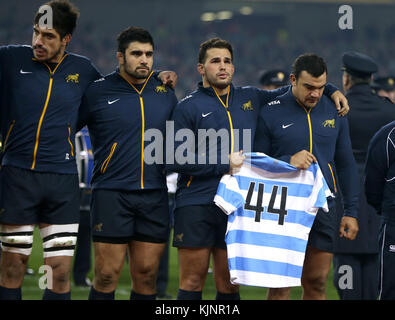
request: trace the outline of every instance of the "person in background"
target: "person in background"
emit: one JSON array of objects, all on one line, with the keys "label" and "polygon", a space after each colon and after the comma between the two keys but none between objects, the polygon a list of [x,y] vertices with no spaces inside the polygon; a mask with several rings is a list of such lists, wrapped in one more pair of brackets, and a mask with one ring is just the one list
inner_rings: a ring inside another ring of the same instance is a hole
[{"label": "person in background", "polygon": [[376,90],[377,94],[382,97],[386,97],[392,101],[394,104],[395,102],[395,77],[393,76],[388,76],[384,77],[375,77],[372,83],[371,82],[371,87]]},{"label": "person in background", "polygon": [[[334,276],[333,281],[341,300],[347,300],[376,299],[378,294],[378,275],[376,271],[379,265],[378,256],[379,251],[378,236],[380,220],[374,209],[367,203],[364,190],[364,166],[369,142],[377,130],[395,118],[395,111],[392,103],[387,99],[378,96],[370,86],[373,74],[377,72],[378,66],[372,58],[360,52],[345,52],[342,57],[343,65],[343,88],[351,107],[348,118],[352,148],[357,165],[359,178],[359,204],[358,215],[359,231],[355,240],[350,242],[342,238],[335,237],[333,265]],[[342,198],[338,197],[337,202],[337,221],[339,222],[343,214]]]},{"label": "person in background", "polygon": [[259,78],[259,81],[260,87],[266,90],[271,90],[279,88],[284,86],[289,85],[289,73],[284,70],[280,69],[272,69],[274,70],[269,70],[261,72],[261,74]]},{"label": "person in background", "polygon": [[91,185],[90,186],[93,170],[93,154],[89,134],[87,128],[84,128],[76,133],[76,143],[75,141],[77,166],[79,175],[80,195],[80,220],[77,239],[73,269],[73,273],[74,283],[76,286],[89,287],[92,285],[91,281],[88,277],[91,267],[91,236],[90,217]]},{"label": "person in background", "polygon": [[378,300],[395,300],[395,278],[394,274],[395,258],[395,209],[395,149],[394,145],[395,137],[395,120],[383,127],[374,135],[369,144],[368,149],[365,170],[366,179],[365,182],[365,191],[367,202],[374,207],[382,222],[380,228],[378,244],[380,248],[379,255],[379,264],[378,273],[379,283]]}]

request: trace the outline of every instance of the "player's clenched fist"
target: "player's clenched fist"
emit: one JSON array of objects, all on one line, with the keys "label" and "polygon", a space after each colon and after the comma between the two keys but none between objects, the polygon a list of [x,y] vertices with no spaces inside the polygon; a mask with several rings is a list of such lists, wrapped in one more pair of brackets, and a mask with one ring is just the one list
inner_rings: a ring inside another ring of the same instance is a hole
[{"label": "player's clenched fist", "polygon": [[341,220],[339,231],[339,236],[345,238],[349,240],[354,240],[356,237],[358,233],[359,229],[357,219],[353,217],[343,216]]},{"label": "player's clenched fist", "polygon": [[315,156],[311,153],[306,150],[303,150],[293,155],[290,160],[290,164],[297,168],[302,169],[308,169],[312,162],[317,162],[317,160]]}]

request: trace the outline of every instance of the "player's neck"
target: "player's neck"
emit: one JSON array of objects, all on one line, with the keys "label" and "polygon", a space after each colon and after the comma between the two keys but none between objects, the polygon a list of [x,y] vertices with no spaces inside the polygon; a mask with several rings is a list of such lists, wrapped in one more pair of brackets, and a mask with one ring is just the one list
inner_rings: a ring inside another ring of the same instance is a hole
[{"label": "player's neck", "polygon": [[144,84],[144,83],[147,79],[148,78],[138,79],[136,78],[127,73],[123,68],[120,68],[119,74],[126,80],[130,83],[134,85],[137,85]]},{"label": "player's neck", "polygon": [[228,86],[224,88],[221,87],[221,88],[215,86],[207,82],[206,84],[203,80],[203,87],[206,88],[212,87],[214,91],[215,91],[218,96],[223,96],[228,94],[229,90],[229,86]]}]

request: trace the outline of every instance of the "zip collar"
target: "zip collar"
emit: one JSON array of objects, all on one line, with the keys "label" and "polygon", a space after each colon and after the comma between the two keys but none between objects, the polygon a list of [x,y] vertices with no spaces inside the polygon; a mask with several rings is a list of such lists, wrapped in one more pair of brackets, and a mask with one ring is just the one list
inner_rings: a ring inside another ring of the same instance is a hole
[{"label": "zip collar", "polygon": [[[216,97],[217,95],[217,94],[213,88],[214,87],[204,87],[202,82],[201,80],[198,84],[198,90],[210,96]],[[229,86],[229,96],[233,93],[234,87],[232,83]]]},{"label": "zip collar", "polygon": [[147,85],[147,84],[154,73],[154,71],[151,71],[151,72],[143,84],[142,88],[139,91],[136,87],[136,86],[127,79],[120,74],[119,69],[117,69],[116,73],[119,77],[121,79],[128,84],[140,95],[141,95],[144,89]]},{"label": "zip collar", "polygon": [[[36,62],[40,63],[46,66],[48,69],[51,75],[52,76],[53,76],[58,68],[62,63],[67,56],[69,55],[68,52],[65,51],[63,56],[59,62],[57,64],[54,70],[52,71],[47,62],[42,62],[35,58],[34,55],[33,55],[32,60]],[[33,50],[32,53],[33,54]]]}]

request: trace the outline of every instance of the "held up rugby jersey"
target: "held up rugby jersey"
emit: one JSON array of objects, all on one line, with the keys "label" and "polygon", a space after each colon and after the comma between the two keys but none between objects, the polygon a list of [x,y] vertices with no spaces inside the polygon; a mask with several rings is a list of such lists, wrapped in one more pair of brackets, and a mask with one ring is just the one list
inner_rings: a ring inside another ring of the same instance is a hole
[{"label": "held up rugby jersey", "polygon": [[229,215],[226,236],[229,268],[232,283],[273,288],[299,286],[309,233],[319,208],[328,213],[327,198],[331,193],[318,165],[314,163],[306,170],[300,170],[285,162],[270,157],[262,153],[247,154],[243,166],[238,174],[222,176],[214,201],[225,213]]},{"label": "held up rugby jersey", "polygon": [[[167,162],[166,167],[168,171],[179,173],[176,197],[176,208],[192,205],[207,205],[212,204],[219,182],[223,174],[229,172],[229,166],[228,155],[239,150],[253,151],[252,147],[259,114],[262,107],[270,101],[290,90],[290,86],[272,90],[264,90],[249,86],[241,87],[230,85],[227,94],[221,98],[212,87],[205,88],[201,81],[198,85],[198,89],[180,101],[175,108],[173,114],[175,138],[174,143],[175,156],[172,162]],[[327,83],[324,94],[329,96],[338,89]],[[209,161],[212,156],[217,161]],[[206,131],[206,136],[199,134]],[[337,112],[333,105],[333,112]],[[184,134],[188,130],[190,134]]]}]

